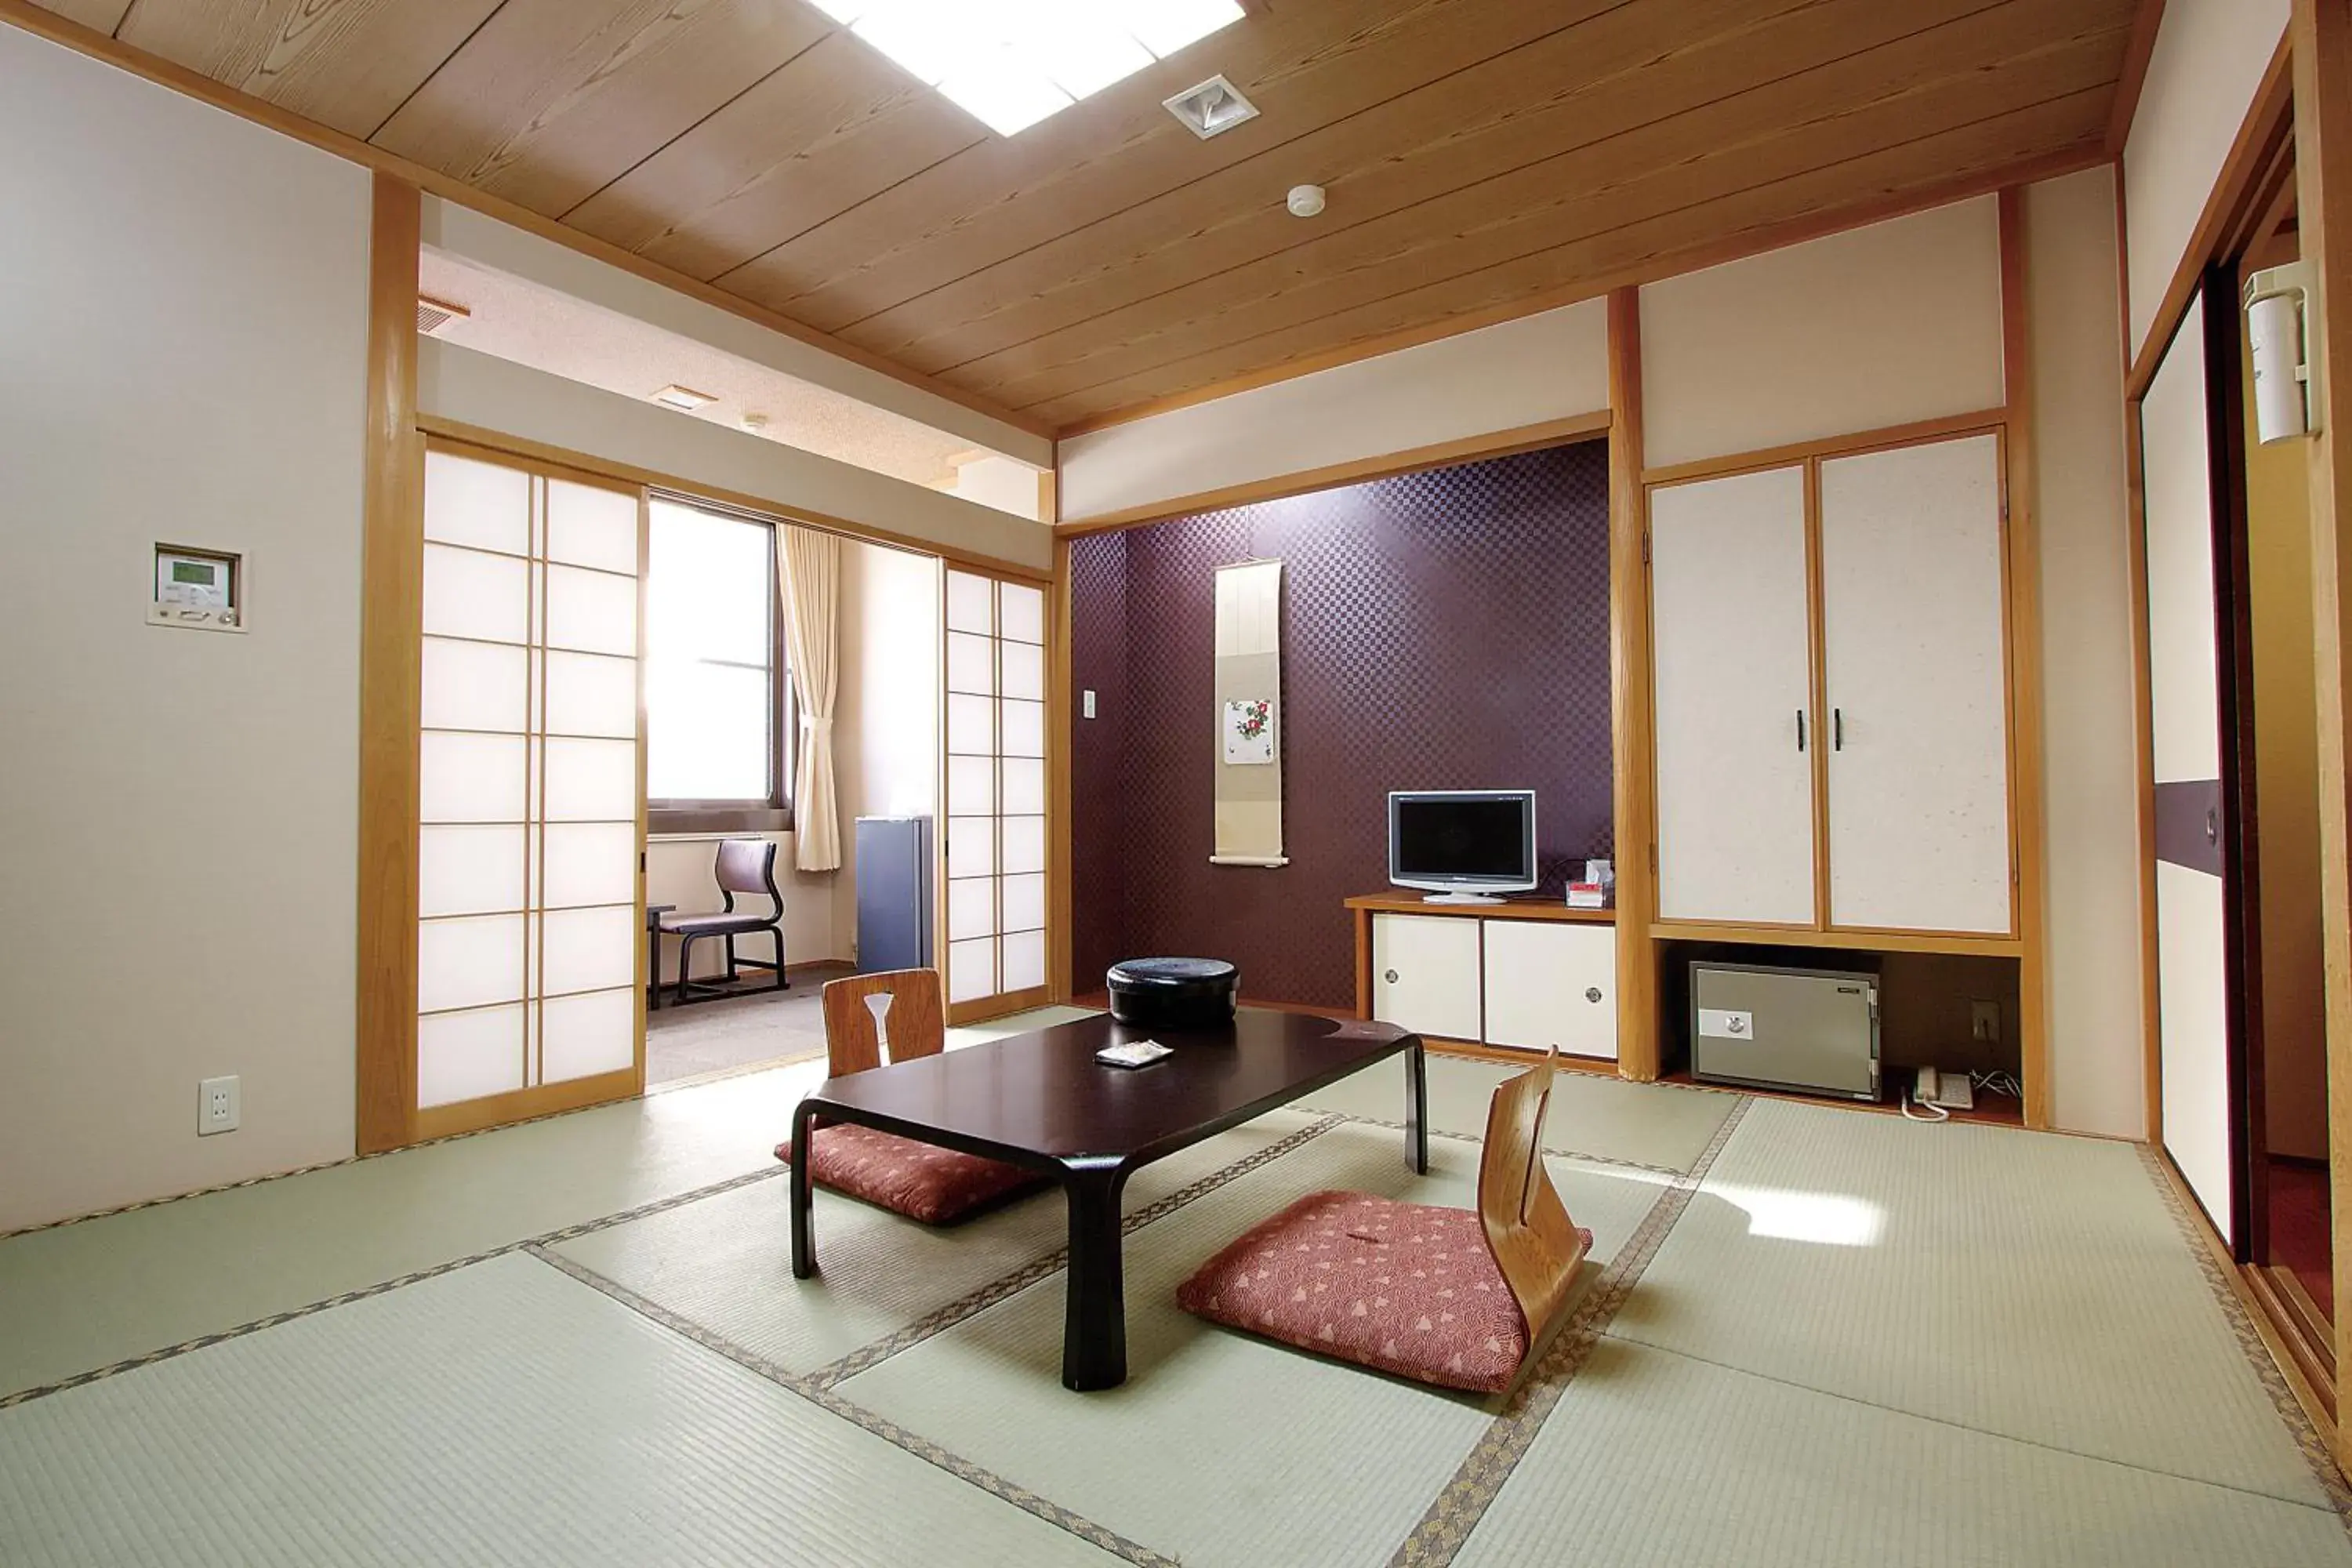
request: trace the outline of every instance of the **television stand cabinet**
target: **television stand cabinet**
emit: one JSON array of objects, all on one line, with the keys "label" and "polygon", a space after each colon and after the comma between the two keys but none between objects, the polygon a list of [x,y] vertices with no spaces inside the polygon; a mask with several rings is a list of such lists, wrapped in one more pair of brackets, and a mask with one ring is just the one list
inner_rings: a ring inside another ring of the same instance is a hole
[{"label": "television stand cabinet", "polygon": [[1433,1045],[1461,1044],[1540,1051],[1556,1043],[1564,1054],[1612,1062],[1618,1058],[1614,910],[1573,909],[1556,899],[1515,899],[1486,905],[1431,903],[1408,891],[1348,898],[1355,930],[1357,1015],[1412,1030]]}]

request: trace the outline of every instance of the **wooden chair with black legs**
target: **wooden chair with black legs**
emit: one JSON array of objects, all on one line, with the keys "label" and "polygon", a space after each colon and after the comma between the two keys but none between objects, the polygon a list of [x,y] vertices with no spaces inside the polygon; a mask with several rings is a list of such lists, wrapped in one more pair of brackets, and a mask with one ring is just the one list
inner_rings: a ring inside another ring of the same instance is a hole
[{"label": "wooden chair with black legs", "polygon": [[[774,875],[777,844],[761,839],[727,839],[718,845],[713,871],[724,903],[721,912],[664,916],[659,930],[681,939],[674,1005],[747,994],[733,987],[740,968],[773,971],[774,984],[756,989],[755,994],[789,989],[782,923],[784,906]],[[726,987],[692,981],[691,956],[696,940],[708,937],[723,938],[727,960]],[[735,947],[740,937],[768,932],[774,942],[773,963],[740,956]],[[771,913],[736,910],[737,897],[763,896],[772,902]]]},{"label": "wooden chair with black legs", "polygon": [[[815,1128],[810,1135],[810,1177],[816,1184],[929,1225],[948,1225],[1045,1184],[1048,1174],[969,1153],[921,1142],[861,1125],[837,1123]],[[943,991],[937,970],[908,970],[856,975],[827,983],[822,994],[830,1078],[838,1079],[943,1052],[945,1042]],[[778,1160],[792,1163],[793,1146],[787,1142],[774,1150]]]}]

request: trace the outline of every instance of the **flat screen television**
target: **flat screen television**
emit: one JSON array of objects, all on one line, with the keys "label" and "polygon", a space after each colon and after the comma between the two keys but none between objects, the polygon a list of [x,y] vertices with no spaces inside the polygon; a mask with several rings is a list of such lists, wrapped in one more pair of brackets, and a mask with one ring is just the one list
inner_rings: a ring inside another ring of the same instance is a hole
[{"label": "flat screen television", "polygon": [[1432,902],[1498,902],[1497,894],[1532,889],[1538,886],[1534,792],[1526,790],[1391,792],[1388,797],[1390,879],[1395,886],[1424,890]]}]

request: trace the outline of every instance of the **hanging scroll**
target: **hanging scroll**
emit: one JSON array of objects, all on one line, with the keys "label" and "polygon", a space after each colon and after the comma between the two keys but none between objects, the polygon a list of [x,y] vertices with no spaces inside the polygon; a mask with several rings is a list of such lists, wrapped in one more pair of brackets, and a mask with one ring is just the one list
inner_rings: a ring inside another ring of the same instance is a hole
[{"label": "hanging scroll", "polygon": [[1212,864],[1271,868],[1283,866],[1280,651],[1282,563],[1258,560],[1219,568],[1216,573],[1214,698],[1217,730],[1214,772],[1214,843]]}]

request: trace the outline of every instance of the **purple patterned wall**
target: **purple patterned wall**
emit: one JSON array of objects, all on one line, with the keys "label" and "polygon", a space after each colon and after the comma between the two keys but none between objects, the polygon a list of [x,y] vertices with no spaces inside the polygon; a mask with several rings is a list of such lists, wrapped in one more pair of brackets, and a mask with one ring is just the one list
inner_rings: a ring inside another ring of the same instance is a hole
[{"label": "purple patterned wall", "polygon": [[[1175,952],[1232,959],[1251,997],[1344,1007],[1353,1004],[1352,931],[1340,900],[1386,885],[1385,795],[1391,789],[1528,787],[1536,790],[1545,890],[1555,894],[1570,867],[1612,844],[1606,443],[1591,441],[1082,538],[1072,546],[1074,685],[1097,692],[1097,719],[1074,718],[1076,981],[1080,993],[1098,989],[1103,970],[1121,957]],[[1213,569],[1255,556],[1285,560],[1283,736],[1287,868],[1212,868]]]}]

